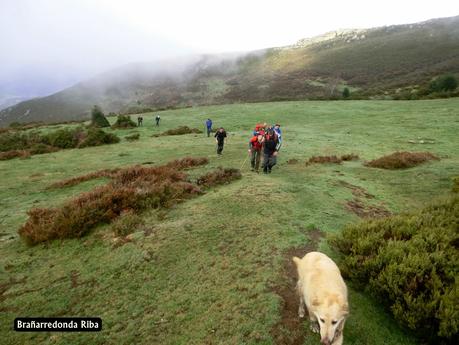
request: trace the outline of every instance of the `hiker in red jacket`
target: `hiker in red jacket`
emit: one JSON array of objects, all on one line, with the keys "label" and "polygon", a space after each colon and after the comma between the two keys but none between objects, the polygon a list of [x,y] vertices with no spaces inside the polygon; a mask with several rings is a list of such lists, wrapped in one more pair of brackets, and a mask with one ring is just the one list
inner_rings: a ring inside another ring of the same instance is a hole
[{"label": "hiker in red jacket", "polygon": [[261,153],[264,139],[263,135],[255,135],[250,139],[249,144],[249,151],[251,162],[251,171],[256,171],[257,173],[259,172],[259,168],[261,157]]}]

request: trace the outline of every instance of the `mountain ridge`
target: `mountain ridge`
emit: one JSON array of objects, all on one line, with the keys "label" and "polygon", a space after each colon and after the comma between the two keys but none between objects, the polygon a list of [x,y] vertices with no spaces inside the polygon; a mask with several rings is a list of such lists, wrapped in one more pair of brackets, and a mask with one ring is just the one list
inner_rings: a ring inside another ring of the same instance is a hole
[{"label": "mountain ridge", "polygon": [[106,112],[131,112],[147,108],[155,109],[173,107],[244,102],[330,98],[346,87],[362,97],[391,95],[406,87],[414,93],[433,78],[444,73],[459,74],[459,16],[445,18],[431,19],[423,22],[364,29],[340,29],[310,38],[304,38],[289,46],[270,48],[244,53],[232,53],[213,55],[202,55],[153,63],[146,62],[128,64],[86,80],[52,95],[26,101],[0,111],[0,125],[6,125],[14,121],[21,122],[39,121],[50,122],[86,119],[89,115],[89,110],[93,104],[101,105]]}]

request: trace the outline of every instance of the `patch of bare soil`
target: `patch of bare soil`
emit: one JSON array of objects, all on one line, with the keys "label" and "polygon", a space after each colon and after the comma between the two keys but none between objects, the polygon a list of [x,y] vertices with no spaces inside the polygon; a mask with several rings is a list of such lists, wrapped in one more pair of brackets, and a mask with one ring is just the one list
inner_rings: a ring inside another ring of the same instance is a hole
[{"label": "patch of bare soil", "polygon": [[350,189],[355,198],[363,198],[372,199],[375,197],[374,196],[367,192],[364,188],[357,186],[354,185],[342,180],[339,180],[338,183],[340,185]]},{"label": "patch of bare soil", "polygon": [[4,283],[0,283],[0,301],[2,301],[6,299],[7,297],[7,295],[5,294],[9,288],[16,284],[23,284],[25,283],[27,278],[25,277],[21,278],[23,279],[18,279],[10,278],[9,281],[8,281]]},{"label": "patch of bare soil", "polygon": [[350,189],[354,197],[353,200],[347,201],[345,205],[348,210],[353,213],[362,218],[380,218],[390,216],[391,214],[387,209],[382,206],[370,205],[366,205],[362,199],[372,199],[375,197],[371,194],[367,192],[364,188],[354,185],[342,180],[338,181],[339,186],[340,185]]},{"label": "patch of bare soil", "polygon": [[369,205],[365,205],[360,199],[356,198],[346,202],[346,208],[358,216],[362,218],[380,218],[389,216],[392,214],[382,206]]},{"label": "patch of bare soil", "polygon": [[320,239],[324,236],[323,232],[318,229],[313,229],[307,233],[310,241],[306,246],[296,248],[292,248],[286,251],[283,256],[283,265],[281,275],[280,283],[273,288],[273,291],[280,297],[282,302],[281,311],[281,320],[272,327],[271,332],[275,344],[284,345],[303,345],[305,335],[303,325],[303,319],[299,318],[298,314],[299,298],[296,290],[297,276],[296,268],[292,260],[292,256],[302,257],[309,252],[316,250]]}]

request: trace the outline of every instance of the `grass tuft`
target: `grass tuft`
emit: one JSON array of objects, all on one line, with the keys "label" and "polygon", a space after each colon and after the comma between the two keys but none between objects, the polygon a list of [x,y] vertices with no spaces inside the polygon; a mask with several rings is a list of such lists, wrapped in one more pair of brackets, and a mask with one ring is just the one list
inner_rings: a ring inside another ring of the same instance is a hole
[{"label": "grass tuft", "polygon": [[225,184],[231,183],[233,181],[242,177],[241,173],[239,169],[229,168],[222,169],[220,166],[217,170],[208,173],[202,176],[197,179],[197,185],[209,188],[210,187]]}]

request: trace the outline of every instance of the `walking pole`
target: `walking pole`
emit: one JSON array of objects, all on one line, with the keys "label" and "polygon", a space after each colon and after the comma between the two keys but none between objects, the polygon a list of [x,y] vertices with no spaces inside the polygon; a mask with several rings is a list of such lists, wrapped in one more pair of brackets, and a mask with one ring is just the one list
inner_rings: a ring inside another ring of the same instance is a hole
[{"label": "walking pole", "polygon": [[248,157],[247,155],[246,157],[240,168],[241,171],[243,167],[244,166],[246,161],[247,161]]}]

